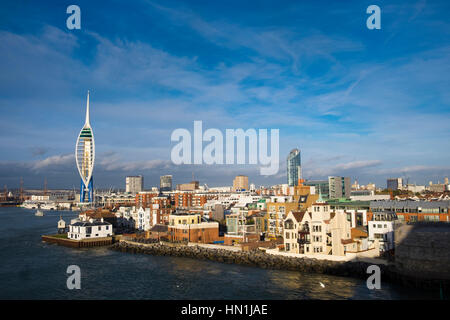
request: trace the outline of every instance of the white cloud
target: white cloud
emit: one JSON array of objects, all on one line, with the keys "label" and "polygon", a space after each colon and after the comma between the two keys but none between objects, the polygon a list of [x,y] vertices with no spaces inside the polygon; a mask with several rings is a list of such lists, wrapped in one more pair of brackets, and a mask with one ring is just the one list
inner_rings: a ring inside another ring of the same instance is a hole
[{"label": "white cloud", "polygon": [[35,170],[46,168],[53,166],[68,165],[66,164],[73,163],[75,166],[75,158],[73,154],[67,154],[65,155],[57,155],[48,157],[42,160],[37,161],[32,164],[31,163],[31,168]]}]

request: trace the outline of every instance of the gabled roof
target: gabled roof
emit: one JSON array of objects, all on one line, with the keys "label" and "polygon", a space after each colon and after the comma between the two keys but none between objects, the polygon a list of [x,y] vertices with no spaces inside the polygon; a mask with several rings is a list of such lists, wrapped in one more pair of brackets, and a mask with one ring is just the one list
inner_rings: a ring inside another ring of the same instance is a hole
[{"label": "gabled roof", "polygon": [[300,223],[303,219],[304,216],[306,212],[305,211],[297,212],[299,211],[295,212],[293,210],[292,214],[297,222]]}]

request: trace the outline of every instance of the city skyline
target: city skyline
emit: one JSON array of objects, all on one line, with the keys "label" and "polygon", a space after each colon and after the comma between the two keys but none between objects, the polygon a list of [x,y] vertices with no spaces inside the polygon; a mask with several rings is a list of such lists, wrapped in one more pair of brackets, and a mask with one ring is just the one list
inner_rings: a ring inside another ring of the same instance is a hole
[{"label": "city skyline", "polygon": [[[256,185],[286,184],[286,156],[294,147],[302,151],[302,171],[304,179],[322,179],[332,175],[347,176],[364,184],[371,182],[384,187],[387,178],[401,177],[417,184],[437,183],[450,175],[448,143],[450,130],[449,116],[450,50],[444,42],[450,30],[445,14],[449,6],[444,0],[431,3],[421,1],[406,5],[396,1],[379,1],[383,15],[382,30],[371,31],[365,28],[367,3],[351,2],[344,4],[329,2],[324,11],[324,4],[304,3],[262,4],[256,8],[250,4],[201,3],[189,5],[171,1],[140,1],[123,8],[114,3],[107,7],[79,0],[82,16],[81,30],[71,31],[65,27],[65,4],[40,3],[39,19],[35,19],[37,7],[6,1],[1,4],[0,34],[1,94],[0,104],[2,133],[0,163],[0,184],[18,188],[22,176],[26,187],[42,187],[45,177],[50,188],[71,188],[80,184],[72,148],[83,114],[84,93],[91,88],[93,129],[96,133],[96,188],[123,187],[126,175],[144,175],[148,186],[158,186],[160,175],[173,175],[173,184],[189,182],[193,171],[197,180],[210,186],[231,185],[235,175],[244,174]],[[277,175],[264,177],[259,174],[258,166],[175,165],[170,162],[170,133],[177,128],[192,128],[193,120],[202,120],[206,128],[280,128],[280,170]]]}]

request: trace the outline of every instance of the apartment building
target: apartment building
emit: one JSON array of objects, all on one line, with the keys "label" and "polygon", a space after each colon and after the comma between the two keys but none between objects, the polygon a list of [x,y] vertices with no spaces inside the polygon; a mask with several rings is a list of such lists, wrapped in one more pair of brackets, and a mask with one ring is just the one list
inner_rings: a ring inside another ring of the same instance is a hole
[{"label": "apartment building", "polygon": [[169,223],[169,215],[175,210],[171,205],[170,198],[162,196],[158,196],[153,198],[152,201],[151,211],[152,217],[151,225],[153,226],[157,224],[162,224],[164,225]]},{"label": "apartment building", "polygon": [[395,225],[398,221],[395,213],[389,212],[378,212],[373,214],[372,220],[368,222],[368,233],[369,241],[373,243],[379,242],[379,249],[380,253],[386,252],[394,249],[394,241]]},{"label": "apartment building", "polygon": [[202,222],[200,214],[177,213],[169,215],[169,221],[168,230],[171,240],[178,241],[204,243],[211,243],[219,240],[219,224],[216,222]]},{"label": "apartment building", "polygon": [[236,191],[247,191],[249,190],[248,177],[249,176],[239,175],[235,177],[235,178],[233,181],[233,190]]},{"label": "apartment building", "polygon": [[137,193],[142,191],[144,183],[142,174],[138,176],[127,176],[126,179],[126,193],[136,194]]},{"label": "apartment building", "polygon": [[299,203],[294,201],[293,196],[272,196],[268,202],[266,202],[267,208],[267,212],[266,216],[268,223],[268,238],[274,238],[283,236],[283,230],[284,220],[287,214],[291,211],[297,211],[299,207]]},{"label": "apartment building", "polygon": [[341,210],[332,210],[329,204],[323,202],[314,204],[306,211],[289,212],[284,221],[284,247],[287,252],[312,255],[316,254],[335,255],[344,256],[348,252],[359,252],[368,250],[368,246],[367,233],[360,229],[351,227],[352,214]]},{"label": "apartment building", "polygon": [[329,199],[346,198],[350,198],[351,186],[350,177],[331,176],[328,178],[329,186]]},{"label": "apartment building", "polygon": [[422,200],[418,201],[406,200],[390,200],[386,201],[370,201],[370,207],[373,213],[386,212],[394,212],[400,222],[409,222],[411,223],[423,221],[434,222],[450,222],[450,200],[438,201],[428,201]]},{"label": "apartment building", "polygon": [[149,191],[147,192],[140,192],[136,194],[135,199],[135,206],[137,207],[150,208],[152,203],[152,200],[153,198],[158,196],[158,192]]}]

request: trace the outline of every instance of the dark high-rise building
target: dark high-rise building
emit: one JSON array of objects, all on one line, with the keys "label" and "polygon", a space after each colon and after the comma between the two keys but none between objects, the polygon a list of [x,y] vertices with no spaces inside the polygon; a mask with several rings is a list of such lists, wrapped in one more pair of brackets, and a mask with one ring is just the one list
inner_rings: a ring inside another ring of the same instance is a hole
[{"label": "dark high-rise building", "polygon": [[172,175],[165,175],[160,177],[160,191],[171,191],[172,189]]},{"label": "dark high-rise building", "polygon": [[298,184],[298,180],[301,179],[301,155],[299,150],[297,149],[293,149],[289,154],[287,158],[287,174],[288,186],[297,186]]},{"label": "dark high-rise building", "polygon": [[401,188],[403,184],[402,182],[402,178],[391,178],[387,179],[387,189],[394,190],[396,190],[401,189]]}]

